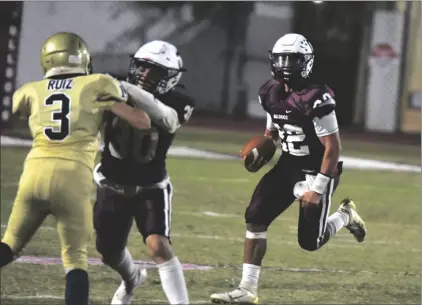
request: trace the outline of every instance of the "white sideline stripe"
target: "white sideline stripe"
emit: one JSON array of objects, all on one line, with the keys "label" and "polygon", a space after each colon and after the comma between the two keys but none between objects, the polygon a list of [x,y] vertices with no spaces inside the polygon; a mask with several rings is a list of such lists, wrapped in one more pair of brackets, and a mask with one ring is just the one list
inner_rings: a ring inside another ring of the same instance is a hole
[{"label": "white sideline stripe", "polygon": [[224,214],[223,212],[223,214],[210,211],[203,211],[201,214],[208,216],[215,217],[224,217],[235,218],[240,217],[240,215],[232,214]]},{"label": "white sideline stripe", "polygon": [[[63,300],[65,299],[61,296],[49,295],[40,295],[36,294],[38,295],[29,295],[25,296],[15,295],[1,295],[0,297],[1,299],[18,300],[33,300],[46,299],[59,300]],[[145,303],[143,304],[152,303],[167,304],[169,300],[161,299],[131,299],[134,301],[141,301]],[[211,302],[202,300],[197,300],[195,301],[190,301],[191,304],[207,304]],[[90,300],[99,301],[108,300],[111,298],[102,298],[96,297],[94,298],[90,298]]]},{"label": "white sideline stripe", "polygon": [[[197,234],[193,235],[191,234],[175,233],[170,234],[172,237],[189,238],[195,239],[218,240],[224,240],[229,241],[244,242],[244,238],[230,237],[218,235],[207,235]],[[333,239],[338,241],[328,244],[327,247],[344,248],[355,248],[361,246],[349,236],[350,240],[339,239],[336,235]],[[365,241],[365,245],[380,246],[384,245],[387,246],[397,246],[402,243],[396,241],[392,242],[375,240],[373,241]],[[271,243],[274,243],[288,245],[297,245],[297,242],[288,241],[273,238],[275,239],[271,239]],[[411,248],[407,249],[397,249],[398,252],[419,252],[422,250],[418,248]],[[47,226],[43,226],[39,228],[39,230],[48,231],[53,231],[57,230],[53,227]],[[0,228],[6,228],[7,226],[3,224]]]},{"label": "white sideline stripe", "polygon": [[[421,166],[402,164],[370,159],[357,158],[353,157],[344,156],[339,159],[344,161],[343,167],[347,168],[373,170],[382,170],[399,171],[421,173]],[[195,149],[183,146],[171,146],[168,152],[169,157],[170,156],[196,158],[208,159],[225,160],[239,160],[239,157],[197,149]],[[1,146],[19,146],[30,147],[32,144],[32,140],[28,140],[4,136],[0,137]]]}]

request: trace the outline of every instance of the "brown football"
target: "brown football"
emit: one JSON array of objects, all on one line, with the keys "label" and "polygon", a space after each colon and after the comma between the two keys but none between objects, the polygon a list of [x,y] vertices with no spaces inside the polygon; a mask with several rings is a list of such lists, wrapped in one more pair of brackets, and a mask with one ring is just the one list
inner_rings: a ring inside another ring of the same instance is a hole
[{"label": "brown football", "polygon": [[261,135],[263,136],[257,136],[251,139],[242,149],[240,153],[240,157],[242,158],[255,148],[257,149],[258,153],[258,155],[268,162],[269,161],[270,161],[275,153],[276,149],[276,146],[271,138]]}]

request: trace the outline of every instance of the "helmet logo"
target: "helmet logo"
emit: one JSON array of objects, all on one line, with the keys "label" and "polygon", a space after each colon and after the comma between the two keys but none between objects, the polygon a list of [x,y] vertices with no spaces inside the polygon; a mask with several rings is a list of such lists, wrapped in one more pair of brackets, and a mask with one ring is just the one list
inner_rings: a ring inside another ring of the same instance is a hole
[{"label": "helmet logo", "polygon": [[167,50],[167,46],[164,44],[163,44],[159,51],[159,54],[165,54]]},{"label": "helmet logo", "polygon": [[74,55],[69,55],[68,60],[69,64],[81,64],[82,62],[82,60],[80,56]]}]

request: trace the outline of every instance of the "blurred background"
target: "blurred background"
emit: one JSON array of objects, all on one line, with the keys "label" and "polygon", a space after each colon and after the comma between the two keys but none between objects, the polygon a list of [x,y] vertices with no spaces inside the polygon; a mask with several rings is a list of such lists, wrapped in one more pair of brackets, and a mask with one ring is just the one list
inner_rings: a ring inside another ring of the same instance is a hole
[{"label": "blurred background", "polygon": [[40,47],[48,36],[59,31],[74,31],[86,39],[93,57],[95,72],[107,72],[122,78],[126,77],[130,56],[145,42],[156,39],[169,41],[179,47],[188,71],[182,76],[182,81],[198,102],[191,124],[221,125],[227,123],[263,127],[264,113],[257,101],[258,88],[270,75],[268,52],[279,37],[289,32],[301,33],[309,39],[314,46],[316,55],[315,74],[335,90],[338,105],[337,116],[344,131],[381,133],[403,138],[408,134],[417,134],[412,139],[420,144],[422,87],[421,76],[421,1],[353,2],[298,1],[292,2],[146,2],[1,2],[0,56],[1,110],[2,132],[11,131],[16,124],[11,118],[11,99],[14,89],[25,83],[42,78],[39,60]]}]

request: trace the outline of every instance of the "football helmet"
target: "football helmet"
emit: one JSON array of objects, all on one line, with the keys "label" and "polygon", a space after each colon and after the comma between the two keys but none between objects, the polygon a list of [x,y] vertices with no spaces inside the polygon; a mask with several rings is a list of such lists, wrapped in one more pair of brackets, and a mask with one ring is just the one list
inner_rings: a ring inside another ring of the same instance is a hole
[{"label": "football helmet", "polygon": [[302,35],[294,33],[289,33],[277,40],[272,50],[269,51],[269,56],[271,63],[271,75],[277,80],[282,80],[289,85],[294,84],[308,78],[311,74],[314,62],[314,51],[310,42]]},{"label": "football helmet", "polygon": [[44,78],[46,78],[57,75],[68,74],[89,74],[91,67],[91,57],[88,51],[87,45],[83,39],[75,33],[67,32],[61,32],[52,35],[45,41],[41,51],[41,66],[44,74]]},{"label": "football helmet", "polygon": [[128,82],[140,86],[145,90],[154,93],[163,94],[167,92],[177,85],[181,78],[182,72],[186,71],[183,67],[183,61],[176,47],[168,42],[156,40],[145,44],[132,56],[128,76]]}]

